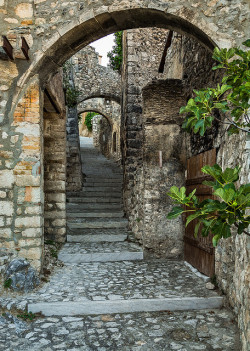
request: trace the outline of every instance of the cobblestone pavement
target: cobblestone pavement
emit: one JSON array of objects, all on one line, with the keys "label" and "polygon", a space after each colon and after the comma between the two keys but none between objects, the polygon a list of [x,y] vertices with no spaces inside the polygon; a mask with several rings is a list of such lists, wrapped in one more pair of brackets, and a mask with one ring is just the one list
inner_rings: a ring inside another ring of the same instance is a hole
[{"label": "cobblestone pavement", "polygon": [[[96,262],[76,264],[67,264],[63,267],[57,267],[51,277],[49,282],[45,284],[33,293],[20,296],[16,295],[18,301],[26,299],[29,303],[39,301],[39,302],[74,301],[90,301],[121,299],[170,298],[168,297],[204,297],[217,296],[216,292],[206,289],[204,281],[192,273],[190,269],[185,266],[184,262],[172,261],[122,261],[120,262]],[[4,295],[0,300],[7,302]]]},{"label": "cobblestone pavement", "polygon": [[35,351],[39,350],[48,351],[52,350],[69,351],[160,351],[170,351],[174,350],[183,351],[205,350],[210,351],[240,351],[238,332],[231,313],[227,311],[211,310],[195,312],[162,312],[123,314],[77,317],[62,317],[38,318],[31,322],[24,322],[19,318],[14,317],[8,314],[4,317],[0,317],[0,350],[11,351]]}]

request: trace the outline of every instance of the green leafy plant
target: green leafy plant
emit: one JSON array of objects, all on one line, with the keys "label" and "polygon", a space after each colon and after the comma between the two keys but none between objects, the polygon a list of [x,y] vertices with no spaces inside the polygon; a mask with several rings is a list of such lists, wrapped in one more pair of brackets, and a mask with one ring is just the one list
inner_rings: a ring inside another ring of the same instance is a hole
[{"label": "green leafy plant", "polygon": [[4,288],[8,289],[9,287],[10,289],[12,281],[11,278],[9,278],[5,280],[4,283]]},{"label": "green leafy plant", "polygon": [[51,240],[45,240],[44,244],[45,243],[47,245],[52,245],[56,246],[56,245],[55,241]]},{"label": "green leafy plant", "polygon": [[201,202],[195,197],[196,188],[191,194],[187,195],[185,186],[179,189],[174,185],[168,194],[176,204],[183,205],[174,207],[167,217],[169,220],[177,217],[183,213],[189,214],[186,220],[186,227],[192,220],[197,220],[194,234],[197,238],[200,229],[202,236],[207,236],[211,232],[213,235],[213,245],[217,246],[218,241],[222,238],[227,238],[231,236],[231,227],[236,225],[238,234],[244,233],[250,235],[246,230],[250,223],[250,216],[246,214],[247,210],[250,205],[250,184],[242,185],[239,187],[236,186],[239,176],[240,168],[236,167],[232,169],[228,168],[223,172],[220,166],[216,164],[213,166],[203,166],[202,172],[214,178],[214,181],[206,181],[202,184],[213,188],[213,195],[219,199],[207,199]]},{"label": "green leafy plant", "polygon": [[58,257],[58,251],[55,249],[51,248],[50,250],[51,256],[57,259]]},{"label": "green leafy plant", "polygon": [[[225,73],[221,83],[215,88],[210,88],[199,90],[194,90],[195,97],[190,99],[187,104],[180,109],[180,113],[188,113],[183,124],[183,128],[190,132],[199,133],[202,137],[206,130],[211,127],[214,119],[229,126],[228,131],[231,134],[235,134],[242,130],[248,133],[250,126],[250,120],[248,113],[250,106],[250,50],[245,51],[238,48],[222,49],[214,48],[213,58],[220,64],[213,67],[213,70],[222,69]],[[215,115],[215,109],[225,114],[225,118],[217,118]],[[250,47],[250,38],[242,44],[246,47]]]},{"label": "green leafy plant", "polygon": [[122,45],[123,32],[121,31],[114,33],[115,39],[114,38],[115,44],[112,49],[107,55],[109,58],[110,62],[109,64],[112,69],[121,73],[122,64],[123,58],[123,43]]},{"label": "green leafy plant", "polygon": [[73,67],[73,66],[72,62],[68,61],[64,64],[63,69],[63,85],[65,93],[66,101],[66,105],[69,107],[74,107],[77,105],[78,101],[78,97],[80,96],[81,92],[76,88],[74,86],[70,81],[70,77],[72,73]]},{"label": "green leafy plant", "polygon": [[91,133],[92,131],[92,120],[95,115],[98,115],[98,113],[94,112],[88,112],[85,118],[85,122],[84,123],[87,127],[87,128]]},{"label": "green leafy plant", "polygon": [[25,312],[21,314],[16,315],[18,316],[17,317],[22,319],[25,320],[30,320],[30,321],[34,320],[37,316],[31,312]]},{"label": "green leafy plant", "polygon": [[80,95],[80,91],[75,88],[71,87],[67,87],[66,90],[66,103],[68,107],[72,107],[76,106],[78,102],[78,98]]}]

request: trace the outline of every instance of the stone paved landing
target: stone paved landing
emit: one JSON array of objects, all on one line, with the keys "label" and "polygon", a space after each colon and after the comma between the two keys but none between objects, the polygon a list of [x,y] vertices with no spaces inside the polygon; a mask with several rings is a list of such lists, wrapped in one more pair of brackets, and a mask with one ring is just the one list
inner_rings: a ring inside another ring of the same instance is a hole
[{"label": "stone paved landing", "polygon": [[109,262],[129,260],[143,260],[143,252],[141,248],[136,244],[131,243],[127,242],[116,242],[112,243],[106,242],[99,242],[97,243],[86,243],[82,244],[78,243],[70,243],[66,244],[60,252],[58,258],[65,263],[71,263],[94,262]]},{"label": "stone paved landing", "polygon": [[240,351],[238,330],[236,325],[233,321],[233,316],[230,312],[223,310],[205,310],[203,311],[173,312],[164,311],[155,313],[141,313],[106,315],[78,317],[60,317],[40,318],[32,322],[27,323],[12,317],[0,317],[0,350],[11,351],[35,351],[39,350],[48,351],[150,351],[213,351]]},{"label": "stone paved landing", "polygon": [[68,264],[61,268],[57,268],[55,272],[51,277],[50,282],[45,284],[36,294],[30,294],[28,299],[42,302],[73,301],[91,301],[141,299],[150,299],[180,297],[213,297],[218,296],[216,292],[206,289],[204,281],[200,278],[193,274],[189,268],[185,266],[183,262],[169,261],[126,261],[122,262],[97,262],[77,264]]}]

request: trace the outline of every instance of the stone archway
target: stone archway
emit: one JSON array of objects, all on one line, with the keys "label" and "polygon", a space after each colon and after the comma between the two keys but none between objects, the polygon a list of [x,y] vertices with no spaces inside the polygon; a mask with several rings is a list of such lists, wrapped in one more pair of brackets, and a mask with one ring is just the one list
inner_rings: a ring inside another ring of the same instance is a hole
[{"label": "stone archway", "polygon": [[[107,7],[101,0],[89,5],[87,1],[65,13],[63,4],[55,5],[56,9],[39,2],[35,4],[35,14],[28,4],[26,14],[18,13],[10,4],[9,9],[15,18],[14,23],[3,26],[4,34],[11,36],[22,23],[32,21],[37,23],[36,31],[30,29],[28,23],[23,35],[30,46],[29,55],[31,59],[23,64],[23,57],[15,51],[20,34],[13,35],[14,56],[18,57],[14,62],[6,61],[1,66],[4,70],[4,74],[1,78],[1,87],[4,91],[5,102],[1,104],[3,131],[8,135],[4,141],[2,149],[7,155],[14,148],[11,136],[17,133],[19,142],[15,144],[15,152],[12,156],[12,166],[6,170],[11,180],[10,188],[17,187],[18,191],[25,191],[25,187],[34,185],[42,191],[43,185],[42,174],[37,173],[36,166],[41,164],[42,116],[41,110],[43,102],[41,88],[49,78],[67,59],[92,41],[118,30],[129,28],[153,26],[172,29],[195,38],[211,50],[216,45],[228,46],[237,41],[230,33],[237,28],[241,31],[242,36],[247,30],[244,24],[244,16],[240,19],[234,11],[233,17],[223,16],[223,23],[220,22],[221,12],[219,5],[206,1],[191,1],[183,6],[183,1],[176,1],[170,5],[164,1],[159,1],[153,6],[142,0],[136,5],[131,0],[125,3],[113,2]],[[23,138],[26,133],[37,138],[38,142],[37,153],[31,161],[23,149]],[[13,231],[17,230],[19,237],[29,224],[28,218],[24,217],[23,221],[14,214],[10,225]],[[17,177],[25,164],[29,178],[25,184],[17,182]],[[42,253],[40,249],[34,259],[38,263]],[[44,17],[45,9],[48,23],[40,18]],[[11,203],[17,203],[17,196]],[[230,11],[233,4],[226,8]],[[42,215],[38,222],[42,224]],[[214,16],[210,14],[212,8]],[[27,110],[27,101],[30,105]],[[7,240],[12,241],[12,236]]]},{"label": "stone archway", "polygon": [[[90,5],[86,2],[82,2],[80,7],[76,6],[66,13],[63,9],[63,4],[59,4],[52,8],[42,2],[34,4],[36,10],[34,14],[32,6],[28,5],[25,14],[20,13],[10,6],[9,10],[15,18],[14,24],[3,26],[4,34],[8,35],[15,33],[16,28],[22,24],[30,19],[37,23],[37,31],[31,31],[29,26],[23,35],[30,46],[29,54],[30,60],[23,66],[22,57],[13,62],[5,61],[4,68],[5,73],[1,78],[2,88],[4,86],[6,101],[0,105],[5,111],[5,119],[3,119],[3,131],[7,134],[11,128],[12,135],[17,133],[21,141],[26,133],[35,133],[38,139],[42,137],[41,122],[41,111],[42,101],[40,89],[54,72],[72,55],[90,42],[108,34],[121,29],[153,26],[172,29],[195,38],[211,50],[216,45],[230,46],[236,39],[229,34],[236,28],[240,28],[243,35],[247,30],[235,14],[232,18],[225,15],[222,24],[220,24],[221,8],[213,5],[209,2],[191,1],[183,6],[183,1],[176,1],[170,5],[163,0],[149,6],[145,0],[135,5],[131,0],[125,3],[115,2],[106,7],[101,0]],[[11,167],[8,171],[12,180],[11,187],[16,186],[21,189],[15,178],[17,164],[25,163],[29,170],[30,181],[23,187],[36,183],[42,190],[42,175],[36,174],[34,178],[34,165],[41,163],[41,147],[37,148],[37,154],[31,162],[22,148],[22,142],[16,145],[15,154]],[[34,107],[35,118],[30,117],[30,110],[26,110],[27,99],[32,106],[35,94],[38,98]],[[3,144],[3,152],[11,149],[11,134]],[[14,214],[11,226],[15,231],[16,216]],[[12,43],[15,48],[19,39],[19,33]],[[41,19],[46,11],[47,24]],[[209,11],[212,7],[215,16],[211,16]],[[11,79],[6,78],[11,71]],[[18,57],[15,49],[13,54]],[[26,115],[19,118],[20,114]],[[13,124],[13,115],[15,119]],[[11,85],[11,93],[9,89]]]},{"label": "stone archway", "polygon": [[[247,3],[243,3],[237,11],[233,3],[222,6],[216,1],[189,1],[184,4],[181,0],[168,2],[161,0],[156,3],[150,4],[145,0],[141,0],[135,4],[132,0],[122,3],[118,0],[112,2],[108,5],[101,0],[90,4],[86,1],[81,2],[81,5],[77,4],[65,13],[63,3],[51,5],[40,1],[35,3],[33,9],[31,4],[27,4],[27,11],[18,15],[18,6],[10,5],[8,10],[13,13],[13,23],[4,22],[4,14],[0,14],[3,19],[3,34],[11,36],[15,54],[19,45],[20,35],[18,31],[19,26],[27,25],[24,31],[24,36],[30,47],[30,62],[19,69],[20,63],[9,63],[4,65],[6,72],[11,72],[11,79],[4,79],[9,86],[14,82],[15,92],[19,92],[32,75],[39,73],[43,84],[48,80],[48,76],[59,68],[66,60],[91,42],[116,31],[125,29],[143,27],[151,27],[168,28],[196,39],[211,50],[215,45],[227,47],[239,42],[241,37],[246,36],[248,31],[246,23],[248,8]],[[29,24],[34,22],[38,23],[34,29],[29,28]],[[236,30],[238,34],[237,37],[233,34]],[[11,101],[7,109],[11,109]],[[19,57],[25,58],[18,52]],[[233,13],[229,17],[228,13]],[[18,100],[18,94],[15,99]]]},{"label": "stone archway", "polygon": [[[238,42],[242,36],[246,36],[247,28],[245,23],[248,7],[243,3],[240,10],[236,10],[233,3],[223,8],[218,2],[192,0],[184,3],[180,0],[168,2],[161,0],[149,4],[147,0],[141,0],[135,4],[129,0],[123,3],[118,0],[107,5],[101,0],[96,1],[90,4],[86,1],[82,1],[80,6],[72,6],[68,12],[64,11],[63,1],[51,7],[43,1],[36,2],[33,9],[32,4],[27,4],[25,12],[18,11],[19,1],[14,5],[10,5],[6,8],[13,17],[12,22],[5,21],[4,12],[1,13],[3,33],[11,41],[14,51],[15,61],[1,61],[1,68],[4,73],[1,77],[1,83],[0,88],[3,92],[3,100],[1,104],[0,119],[3,134],[2,151],[3,157],[12,159],[8,167],[4,163],[2,173],[7,176],[10,191],[14,190],[14,198],[10,201],[13,215],[6,228],[10,230],[4,234],[10,246],[14,248],[13,233],[18,233],[18,238],[22,238],[23,234],[27,228],[33,228],[29,216],[24,215],[20,218],[17,209],[20,194],[25,193],[27,187],[34,187],[40,195],[40,215],[37,219],[37,226],[42,234],[43,192],[43,175],[40,170],[42,163],[42,112],[43,98],[41,89],[49,79],[67,59],[89,43],[110,33],[124,29],[142,27],[151,27],[168,28],[196,39],[211,51],[214,46],[229,46]],[[41,263],[42,251],[39,245],[27,239],[24,243],[24,254],[36,263],[37,269]],[[24,62],[25,57],[18,50],[21,39],[19,29],[23,26],[23,35],[30,47],[29,54],[30,60]],[[32,159],[28,156],[25,138],[27,134],[36,141],[37,145],[33,145],[35,151]],[[25,207],[30,206],[29,201],[23,204],[22,214],[26,214]],[[24,174],[28,176],[25,181],[20,181],[20,177]],[[30,256],[30,248],[34,249],[34,256]],[[238,11],[242,11],[242,17],[238,16]],[[235,30],[238,34],[238,40],[235,36]],[[232,10],[232,16],[227,15]],[[36,24],[31,28],[31,22]],[[133,139],[133,144],[139,143]],[[15,151],[11,152],[14,146]]]},{"label": "stone archway", "polygon": [[[21,255],[29,259],[35,268],[40,269],[42,263],[43,219],[43,152],[42,137],[43,133],[42,124],[43,88],[47,82],[66,60],[92,41],[119,30],[142,27],[150,27],[167,28],[195,39],[211,51],[214,46],[227,47],[238,44],[248,36],[248,20],[249,6],[247,2],[236,3],[232,2],[222,5],[220,1],[202,0],[168,0],[151,1],[145,0],[108,1],[100,0],[92,2],[85,0],[76,3],[66,12],[64,6],[67,1],[62,1],[55,3],[40,1],[29,2],[24,5],[22,0],[4,4],[0,15],[2,32],[10,42],[14,50],[14,60],[0,60],[0,69],[2,73],[0,80],[1,101],[0,108],[1,138],[1,154],[2,160],[0,178],[2,190],[1,207],[5,226],[1,233],[1,244],[13,250],[22,245]],[[21,36],[25,38],[30,47],[29,54],[30,61],[26,61],[20,48]],[[38,216],[32,218],[26,211],[36,203]],[[239,264],[239,258],[235,264]]]}]

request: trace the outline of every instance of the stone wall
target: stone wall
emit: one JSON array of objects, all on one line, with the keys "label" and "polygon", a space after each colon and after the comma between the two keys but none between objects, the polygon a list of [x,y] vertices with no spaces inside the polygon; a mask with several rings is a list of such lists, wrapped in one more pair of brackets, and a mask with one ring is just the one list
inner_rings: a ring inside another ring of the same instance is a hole
[{"label": "stone wall", "polygon": [[[65,194],[66,188],[66,116],[65,99],[62,81],[62,70],[60,73],[54,76],[50,83],[46,88],[45,92],[44,115],[44,193],[44,231],[45,239],[55,240],[57,242],[64,242],[66,238],[66,198]],[[51,103],[53,100],[53,106]]]},{"label": "stone wall", "polygon": [[125,208],[129,219],[130,227],[137,239],[142,240],[143,220],[143,207],[141,199],[141,194],[143,190],[143,161],[143,137],[142,114],[143,103],[142,98],[142,88],[144,87],[154,79],[166,77],[166,73],[163,75],[158,73],[158,70],[166,40],[168,31],[155,28],[153,29],[140,29],[125,31],[123,40],[124,44],[122,78],[122,82],[123,96],[122,101],[123,105],[122,110],[122,123],[123,145],[125,180],[124,198],[125,202]]},{"label": "stone wall", "polygon": [[17,255],[28,259],[36,269],[40,270],[42,264],[43,230],[43,208],[44,200],[43,177],[43,145],[42,140],[43,126],[41,117],[42,115],[43,95],[39,87],[38,77],[34,77],[17,103],[14,114],[9,120],[1,129],[0,174],[0,192],[1,196],[0,207],[0,247],[12,251],[16,251]]},{"label": "stone wall", "polygon": [[[74,101],[74,104],[67,106],[67,120],[66,124],[67,140],[67,168],[66,175],[67,173],[66,182],[66,190],[69,192],[74,192],[82,190],[83,178],[80,149],[79,130],[79,125],[78,116],[77,105]],[[68,63],[66,72],[64,72],[64,80],[66,80],[70,88],[74,91],[76,89],[74,76],[75,72],[74,66],[71,59]]]},{"label": "stone wall", "polygon": [[[235,231],[232,238],[221,240],[216,250],[215,263],[215,271],[218,284],[221,289],[227,296],[229,302],[238,318],[238,323],[239,327],[242,332],[241,337],[243,345],[243,350],[247,350],[249,343],[250,317],[249,313],[250,297],[250,256],[249,258],[250,238],[244,234],[237,236]],[[241,165],[241,173],[240,184],[250,183],[250,147],[249,138],[244,132],[239,135],[229,136],[225,132],[225,128],[221,128],[219,136],[223,135],[224,139],[221,141],[217,156],[217,163],[221,165],[224,170],[227,167],[234,167],[237,165]],[[217,145],[219,140],[215,141]]]},{"label": "stone wall", "polygon": [[144,136],[143,151],[143,189],[141,193],[141,200],[143,203],[143,225],[142,240],[144,249],[159,257],[177,258],[183,257],[183,225],[181,217],[175,220],[167,220],[166,215],[172,208],[172,200],[167,196],[167,192],[171,186],[183,186],[185,175],[185,163],[186,159],[184,134],[181,128],[181,119],[179,115],[179,110],[185,101],[185,91],[181,80],[167,79],[169,80],[160,80],[147,85],[143,90],[143,132]]},{"label": "stone wall", "polygon": [[105,97],[111,99],[111,98],[119,102],[121,93],[121,78],[118,72],[112,70],[111,68],[103,66],[99,63],[99,55],[91,45],[81,50],[76,54],[72,57],[72,61],[74,68],[74,80],[76,88],[80,91],[80,95],[78,99],[79,103],[86,100],[86,99],[98,97]]},{"label": "stone wall", "polygon": [[[0,141],[0,148],[1,234],[1,246],[16,250],[18,254],[30,260],[37,269],[41,267],[43,232],[43,208],[44,202],[43,179],[43,132],[42,109],[44,100],[42,90],[49,80],[67,59],[92,41],[117,30],[157,25],[163,28],[170,28],[194,38],[211,50],[216,44],[220,47],[229,47],[240,43],[249,36],[248,16],[249,12],[249,1],[189,0],[185,2],[181,0],[168,1],[162,0],[151,2],[145,0],[135,1],[129,0],[108,2],[103,0],[87,1],[64,0],[55,2],[42,0],[17,0],[13,1],[1,0],[0,5],[0,23],[1,33],[7,36],[13,47],[14,60],[10,60],[1,47],[0,64],[1,75],[0,80],[0,122],[1,126]],[[235,261],[235,284],[237,291],[244,291],[241,296],[237,296],[239,306],[245,307],[244,295],[246,291],[239,270],[244,255],[237,254]],[[126,153],[127,157],[132,157],[137,150],[138,140],[131,141],[142,130],[141,123],[135,119],[131,128],[127,128],[128,145],[132,154]],[[134,171],[127,166],[127,180],[132,181],[134,188],[139,182],[141,170],[139,159],[138,164],[138,175],[132,175],[136,172],[137,162]],[[20,48],[21,36],[26,39],[30,48],[29,53],[30,60],[26,60]],[[139,204],[139,191],[132,201]],[[131,202],[132,209],[137,207]],[[220,273],[227,279],[226,273]],[[123,133],[123,144],[126,144]],[[131,67],[127,67],[130,74]]]},{"label": "stone wall", "polygon": [[[153,62],[152,67],[156,66],[154,56],[157,50],[149,45],[148,39],[148,29],[143,29],[139,35],[137,30],[125,37],[125,60],[123,70],[123,118],[128,140],[125,149],[126,161],[125,166],[126,178],[125,201],[131,229],[142,243],[147,251],[157,256],[174,257],[181,255],[182,247],[181,237],[183,232],[181,220],[171,224],[164,217],[171,206],[165,195],[170,186],[183,184],[185,166],[187,158],[216,147],[218,151],[217,162],[224,167],[233,166],[241,160],[243,171],[242,181],[246,183],[249,172],[249,154],[245,151],[249,146],[245,141],[245,136],[227,138],[225,130],[215,123],[203,139],[196,135],[186,135],[180,132],[178,117],[175,125],[168,117],[170,100],[167,83],[171,84],[171,78],[181,79],[182,91],[180,105],[185,103],[192,95],[192,90],[215,85],[220,77],[220,71],[211,72],[213,61],[209,51],[194,41],[175,34],[170,48],[167,55],[164,74],[165,82],[160,82],[156,71],[152,73],[148,67],[148,62]],[[247,350],[247,341],[249,337],[249,283],[249,237],[243,236],[222,241],[216,251],[216,275],[219,286],[226,294],[231,305],[238,316],[238,321],[242,334],[243,350]],[[163,168],[159,167],[158,151],[163,151]],[[171,109],[179,107],[177,100],[173,97]],[[146,88],[142,89],[144,83]],[[173,64],[173,60],[178,61]]]}]

